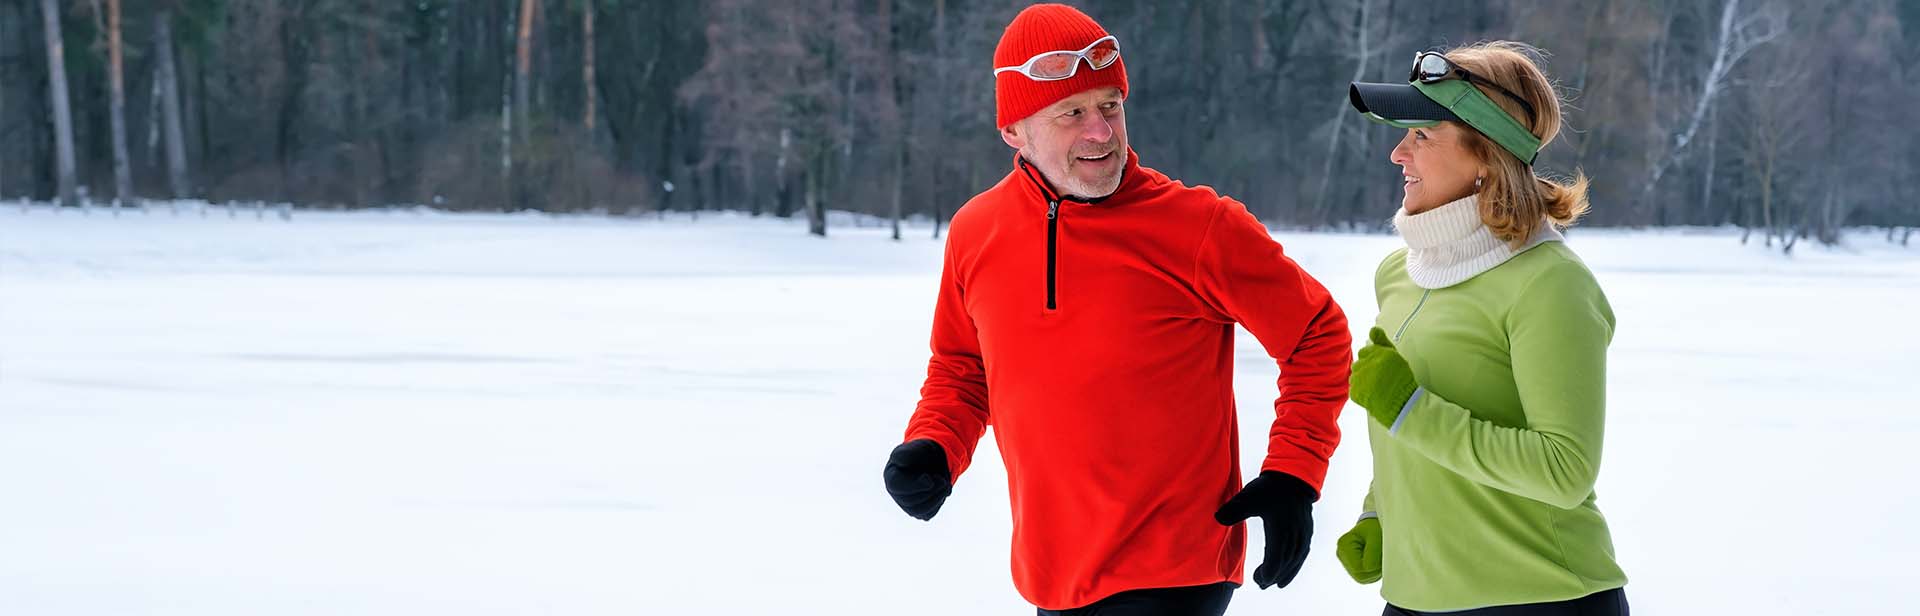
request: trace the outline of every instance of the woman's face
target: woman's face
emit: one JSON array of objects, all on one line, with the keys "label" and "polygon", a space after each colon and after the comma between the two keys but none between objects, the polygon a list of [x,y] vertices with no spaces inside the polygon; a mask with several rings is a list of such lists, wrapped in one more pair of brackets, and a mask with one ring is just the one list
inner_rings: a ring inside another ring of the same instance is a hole
[{"label": "woman's face", "polygon": [[1458,123],[1448,121],[1432,127],[1407,129],[1406,135],[1391,152],[1391,161],[1402,167],[1405,191],[1402,206],[1410,214],[1418,214],[1478,192],[1474,181],[1484,175],[1484,167],[1464,145],[1464,129]]}]

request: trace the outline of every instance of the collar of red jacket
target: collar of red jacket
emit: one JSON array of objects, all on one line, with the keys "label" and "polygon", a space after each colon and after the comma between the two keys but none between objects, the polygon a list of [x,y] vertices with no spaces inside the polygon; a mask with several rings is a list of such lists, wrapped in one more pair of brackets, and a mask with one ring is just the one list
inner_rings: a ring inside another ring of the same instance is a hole
[{"label": "collar of red jacket", "polygon": [[1060,194],[1046,179],[1039,169],[1017,152],[1014,155],[1014,173],[1024,177],[1024,184],[1043,200],[1080,203],[1085,204],[1098,204],[1117,198],[1124,200],[1147,184],[1147,177],[1140,166],[1137,154],[1130,146],[1127,151],[1127,159],[1123,168],[1121,182],[1114,192],[1108,196],[1086,199],[1074,196]]}]

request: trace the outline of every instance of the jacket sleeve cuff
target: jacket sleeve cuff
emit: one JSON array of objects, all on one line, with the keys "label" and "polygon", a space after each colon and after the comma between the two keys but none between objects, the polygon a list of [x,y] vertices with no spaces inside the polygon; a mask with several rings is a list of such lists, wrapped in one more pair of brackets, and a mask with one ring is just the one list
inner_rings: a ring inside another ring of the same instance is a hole
[{"label": "jacket sleeve cuff", "polygon": [[1407,419],[1415,405],[1423,396],[1425,392],[1424,388],[1416,388],[1405,404],[1401,408],[1390,428],[1389,432],[1393,435],[1398,435],[1404,421]]}]

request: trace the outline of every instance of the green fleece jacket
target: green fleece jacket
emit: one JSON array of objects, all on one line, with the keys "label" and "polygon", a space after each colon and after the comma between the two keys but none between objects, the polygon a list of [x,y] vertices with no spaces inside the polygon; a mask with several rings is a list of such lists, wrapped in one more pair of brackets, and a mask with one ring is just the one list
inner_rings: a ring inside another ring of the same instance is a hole
[{"label": "green fleece jacket", "polygon": [[1600,467],[1604,427],[1606,351],[1615,326],[1612,310],[1592,274],[1562,241],[1546,241],[1497,266],[1456,285],[1430,290],[1417,286],[1406,273],[1404,248],[1387,257],[1376,272],[1377,325],[1390,334],[1421,385],[1391,427],[1369,421],[1375,475],[1364,508],[1379,518],[1383,533],[1383,597],[1395,606],[1420,611],[1441,611],[1571,599],[1625,585],[1626,577],[1616,562],[1608,528],[1595,502],[1594,486]]}]

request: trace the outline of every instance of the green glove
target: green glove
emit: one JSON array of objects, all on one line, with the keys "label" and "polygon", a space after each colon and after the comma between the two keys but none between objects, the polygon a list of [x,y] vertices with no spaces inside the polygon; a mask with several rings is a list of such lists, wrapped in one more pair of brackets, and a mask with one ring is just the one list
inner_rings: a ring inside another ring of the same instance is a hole
[{"label": "green glove", "polygon": [[1370,333],[1370,344],[1360,350],[1351,370],[1350,383],[1350,396],[1353,401],[1363,407],[1373,419],[1386,426],[1392,426],[1403,408],[1418,387],[1408,363],[1401,357],[1383,330],[1375,326]]},{"label": "green glove", "polygon": [[1354,580],[1362,584],[1368,584],[1378,581],[1382,578],[1382,530],[1378,518],[1367,518],[1361,520],[1349,531],[1339,538],[1336,555],[1347,572]]}]

